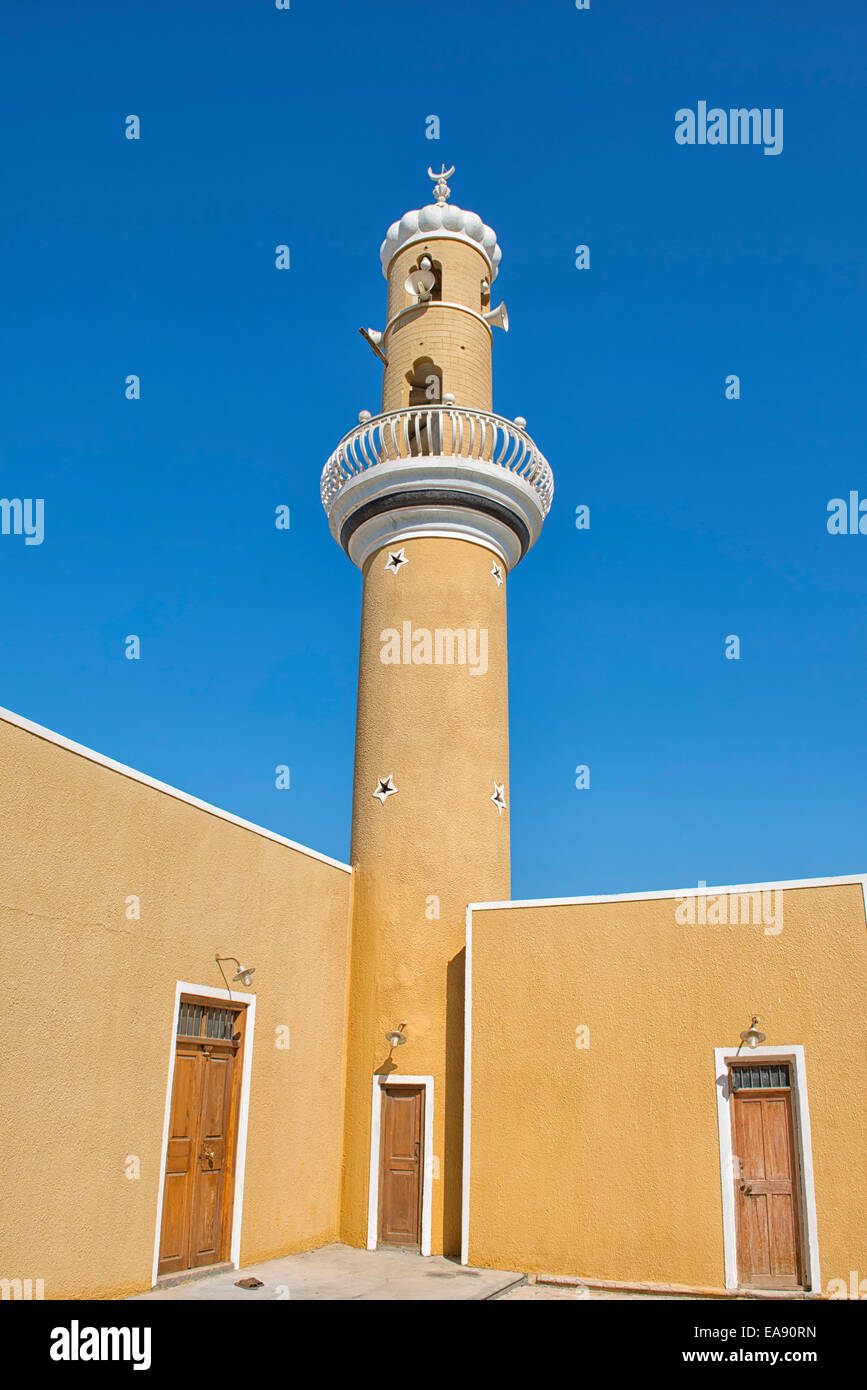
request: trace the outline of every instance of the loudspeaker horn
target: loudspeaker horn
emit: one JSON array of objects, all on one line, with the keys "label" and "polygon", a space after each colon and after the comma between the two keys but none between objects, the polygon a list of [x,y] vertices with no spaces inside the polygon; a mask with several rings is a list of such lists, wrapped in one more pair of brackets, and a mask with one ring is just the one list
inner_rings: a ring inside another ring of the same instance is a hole
[{"label": "loudspeaker horn", "polygon": [[436,283],[436,278],[432,271],[419,269],[410,273],[405,282],[405,291],[416,298],[421,302],[427,302],[431,297],[431,292]]},{"label": "loudspeaker horn", "polygon": [[492,327],[499,327],[508,333],[509,327],[509,321],[507,309],[505,303],[501,303],[497,308],[486,312],[483,316],[486,322]]}]

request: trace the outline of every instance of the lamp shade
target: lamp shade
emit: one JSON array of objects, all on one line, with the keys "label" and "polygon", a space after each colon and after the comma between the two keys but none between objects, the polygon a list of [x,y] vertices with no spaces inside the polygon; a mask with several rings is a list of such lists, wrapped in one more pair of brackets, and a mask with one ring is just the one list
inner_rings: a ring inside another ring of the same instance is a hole
[{"label": "lamp shade", "polygon": [[759,1030],[756,1026],[760,1020],[754,1016],[751,1021],[751,1025],[748,1029],[741,1032],[740,1036],[742,1043],[746,1044],[749,1048],[754,1049],[766,1040],[766,1035]]}]

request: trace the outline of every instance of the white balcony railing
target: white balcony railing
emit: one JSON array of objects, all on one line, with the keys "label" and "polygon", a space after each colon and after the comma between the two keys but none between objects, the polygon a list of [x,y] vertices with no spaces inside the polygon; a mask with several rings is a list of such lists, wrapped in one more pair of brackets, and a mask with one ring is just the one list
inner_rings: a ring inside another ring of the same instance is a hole
[{"label": "white balcony railing", "polygon": [[321,477],[321,499],[327,514],[347,480],[378,465],[423,457],[473,459],[505,469],[518,476],[534,491],[544,517],[548,513],[554,493],[553,475],[549,463],[522,428],[501,416],[454,406],[433,406],[387,412],[362,422],[345,436],[326,464]]}]

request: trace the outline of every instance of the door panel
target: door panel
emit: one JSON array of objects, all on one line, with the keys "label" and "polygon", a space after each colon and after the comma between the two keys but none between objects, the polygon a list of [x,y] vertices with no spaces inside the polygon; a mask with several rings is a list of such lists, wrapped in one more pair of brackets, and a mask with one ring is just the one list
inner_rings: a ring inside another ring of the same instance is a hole
[{"label": "door panel", "polygon": [[773,1237],[771,1254],[773,1272],[783,1272],[790,1271],[796,1277],[799,1273],[799,1263],[797,1245],[797,1234],[793,1211],[793,1204],[790,1196],[769,1195],[770,1224]]},{"label": "door panel", "polygon": [[233,1059],[212,1051],[206,1055],[199,1137],[197,1184],[191,1231],[190,1256],[191,1267],[218,1262],[221,1258],[221,1218],[225,1185],[225,1160],[231,1103]]},{"label": "door panel", "polygon": [[195,1162],[198,1119],[200,1107],[202,1061],[200,1052],[178,1045],[175,1063],[174,1086],[165,1175],[159,1274],[176,1272],[186,1267],[186,1247],[193,1187],[193,1166]]},{"label": "door panel", "polygon": [[382,1087],[382,1103],[380,1172],[379,1243],[420,1248],[421,1234],[423,1125],[424,1088],[420,1086],[394,1086]]},{"label": "door panel", "polygon": [[781,1179],[786,1182],[791,1178],[790,1157],[790,1128],[788,1122],[788,1099],[784,1097],[764,1101],[764,1117],[767,1136],[766,1157],[767,1170],[765,1176],[769,1179]]}]

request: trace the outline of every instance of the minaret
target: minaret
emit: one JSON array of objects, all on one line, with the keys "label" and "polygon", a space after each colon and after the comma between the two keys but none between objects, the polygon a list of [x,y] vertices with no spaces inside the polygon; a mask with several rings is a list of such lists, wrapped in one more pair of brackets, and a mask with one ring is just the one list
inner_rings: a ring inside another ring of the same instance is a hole
[{"label": "minaret", "polygon": [[[413,1152],[393,1181],[419,1203],[431,1253],[455,1253],[460,1247],[465,910],[470,901],[507,899],[510,893],[506,577],[538,537],[553,494],[552,470],[525,431],[525,420],[509,421],[492,413],[492,328],[509,328],[504,306],[491,310],[490,299],[502,255],[494,232],[476,214],[449,205],[451,169],[434,178],[436,203],[407,213],[390,227],[380,253],[388,288],[386,328],[361,331],[385,365],[381,414],[365,412],[325,465],[321,493],[333,535],[363,574],[351,859],[355,881],[349,1016],[342,1238],[354,1245],[376,1244],[382,1235],[383,1199],[375,1112],[383,1079],[398,1083],[402,1076],[434,1078],[423,1090],[429,1124],[412,1173]],[[385,1036],[403,1024],[406,1045],[391,1047]]]}]

